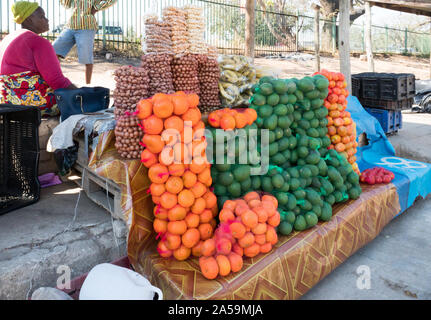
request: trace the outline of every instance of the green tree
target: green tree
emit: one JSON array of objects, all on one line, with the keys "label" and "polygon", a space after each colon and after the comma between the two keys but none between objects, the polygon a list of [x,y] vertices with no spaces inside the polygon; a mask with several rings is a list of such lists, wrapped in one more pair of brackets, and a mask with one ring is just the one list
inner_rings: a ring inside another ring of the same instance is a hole
[{"label": "green tree", "polygon": [[[332,30],[333,26],[332,19],[336,21],[339,13],[339,0],[320,0],[322,17],[325,20],[323,25],[322,38],[322,50],[330,53],[332,46]],[[350,16],[350,20],[351,24],[358,18],[365,13],[364,0],[350,0],[351,4]]]},{"label": "green tree", "polygon": [[296,43],[296,19],[295,15],[296,7],[292,1],[282,0],[257,0],[258,7],[261,11],[257,14],[262,16],[268,31],[270,32],[272,36],[276,39],[278,43],[288,46]]}]

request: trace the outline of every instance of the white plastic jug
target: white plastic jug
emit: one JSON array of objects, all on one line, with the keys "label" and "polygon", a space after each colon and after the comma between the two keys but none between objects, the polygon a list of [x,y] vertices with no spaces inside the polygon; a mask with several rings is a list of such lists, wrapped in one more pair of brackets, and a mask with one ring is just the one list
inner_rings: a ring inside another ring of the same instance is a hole
[{"label": "white plastic jug", "polygon": [[163,300],[163,295],[160,289],[151,285],[151,284],[146,278],[135,272],[129,269],[109,264],[101,264],[94,267],[89,273],[82,286],[79,297],[80,300],[154,300],[156,292],[158,295],[157,300]]}]

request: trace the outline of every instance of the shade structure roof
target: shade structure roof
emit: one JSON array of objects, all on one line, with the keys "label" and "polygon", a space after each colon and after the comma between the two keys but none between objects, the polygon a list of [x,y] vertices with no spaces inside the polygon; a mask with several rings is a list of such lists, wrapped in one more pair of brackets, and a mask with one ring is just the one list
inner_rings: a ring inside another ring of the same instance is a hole
[{"label": "shade structure roof", "polygon": [[431,0],[403,0],[405,1],[397,0],[369,0],[371,5],[385,8],[393,10],[421,15],[427,16],[431,17]]}]

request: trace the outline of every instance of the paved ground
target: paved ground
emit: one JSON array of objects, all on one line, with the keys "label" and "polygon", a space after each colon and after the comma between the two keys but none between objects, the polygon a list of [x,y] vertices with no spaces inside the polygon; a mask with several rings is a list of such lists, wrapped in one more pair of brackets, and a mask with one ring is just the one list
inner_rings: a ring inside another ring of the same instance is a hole
[{"label": "paved ground", "polygon": [[389,138],[396,151],[400,156],[412,159],[431,163],[431,114],[423,114],[404,112],[403,115],[403,128],[398,134],[394,135]]},{"label": "paved ground", "polygon": [[[31,294],[36,289],[42,286],[56,287],[57,280],[62,274],[57,273],[58,266],[70,266],[72,279],[87,272],[95,265],[104,262],[110,262],[126,255],[125,242],[125,237],[121,237],[115,240],[110,215],[103,209],[93,203],[82,193],[77,210],[76,221],[72,224],[79,191],[75,182],[69,182],[42,190],[40,201],[34,205],[0,216],[0,299],[25,299],[29,290]],[[63,231],[70,226],[70,231]]]},{"label": "paved ground", "polygon": [[[431,226],[431,196],[426,199],[418,201],[414,206],[388,224],[377,238],[357,252],[308,292],[302,299],[309,300],[387,300],[431,299],[431,274],[428,270],[431,259],[431,252],[430,248],[431,236],[429,230]],[[369,270],[370,280],[370,289],[363,288],[361,280],[365,274],[362,268]]]},{"label": "paved ground", "polygon": [[[120,244],[118,248],[113,234],[111,220],[107,212],[93,203],[83,193],[80,200],[76,220],[70,231],[63,232],[73,220],[79,190],[72,181],[61,185],[43,190],[40,201],[34,205],[0,217],[0,299],[25,299],[28,293],[41,286],[55,286],[58,278],[57,268],[62,265],[70,266],[72,278],[88,272],[95,264],[112,261],[126,254],[124,237],[117,239]],[[378,238],[360,250],[313,288],[302,299],[431,299],[431,277],[428,271],[431,258],[431,250],[429,250],[431,222],[431,198],[420,201],[412,208],[389,224]],[[404,114],[404,129],[390,139],[401,156],[424,161],[431,162],[431,115]],[[139,65],[139,60],[123,60],[112,63],[101,60],[96,64],[93,85],[100,85],[113,89],[115,85],[111,72],[122,64]],[[311,72],[310,62],[298,62],[274,61],[284,75],[298,76]],[[421,68],[421,61],[406,62],[394,66],[393,62],[381,60],[377,65],[382,71],[405,67],[407,72],[416,73],[417,77],[423,79],[427,71]],[[84,68],[73,61],[67,61],[62,64],[65,74],[76,84],[83,87]],[[356,285],[358,279],[357,270],[361,266],[369,266],[372,287],[368,290],[359,290]],[[363,64],[357,59],[353,59],[353,72],[361,72]],[[336,69],[333,60],[323,59],[323,67]],[[259,65],[271,63],[263,59],[258,61]]]},{"label": "paved ground", "polygon": [[[401,56],[375,57],[375,64],[376,72],[412,73],[415,74],[417,80],[429,79],[429,60],[417,58]],[[314,61],[311,59],[307,59],[308,53],[301,55],[297,55],[289,60],[259,58],[255,59],[256,65],[271,69],[281,77],[301,77],[309,75],[314,72]],[[114,55],[112,60],[108,61],[103,56],[97,56],[95,60],[94,73],[92,85],[98,85],[108,87],[114,90],[115,86],[114,78],[111,75],[114,70],[122,65],[130,65],[139,66],[140,60],[136,58],[126,58],[118,57]],[[62,61],[62,67],[64,74],[79,86],[85,86],[84,75],[85,66],[79,64],[73,56]],[[331,57],[321,57],[321,67],[333,71],[339,71],[339,59]],[[363,61],[356,57],[351,57],[351,64],[352,74],[359,73],[367,71],[367,62]]]},{"label": "paved ground", "polygon": [[[430,248],[431,238],[431,195],[426,199],[418,200],[416,204],[400,216],[390,222],[378,237],[351,257],[306,294],[302,299],[431,299],[431,273],[426,271],[431,261],[431,252]],[[388,137],[399,156],[420,161],[431,163],[431,114],[419,114],[404,112],[403,117],[403,128],[398,134]],[[371,278],[371,289],[359,290],[357,284],[359,276],[356,270],[361,266],[369,267]]]}]

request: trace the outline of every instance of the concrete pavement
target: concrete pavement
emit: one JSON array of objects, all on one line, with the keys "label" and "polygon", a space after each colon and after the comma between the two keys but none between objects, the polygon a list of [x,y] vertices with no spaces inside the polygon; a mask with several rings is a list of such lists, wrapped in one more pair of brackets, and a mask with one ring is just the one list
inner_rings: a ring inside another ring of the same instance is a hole
[{"label": "concrete pavement", "polygon": [[396,150],[398,156],[415,160],[431,163],[431,114],[426,114],[412,113],[408,111],[403,111],[403,128],[396,134],[388,138]]},{"label": "concrete pavement", "polygon": [[[412,207],[389,223],[377,238],[367,245],[359,250],[308,292],[302,299],[308,300],[402,300],[431,299],[431,274],[428,270],[431,259],[430,245],[431,241],[431,196],[424,200],[420,200]],[[363,270],[369,270],[370,287],[361,285],[363,277],[367,275]]]},{"label": "concrete pavement", "polygon": [[[71,272],[71,279],[89,271],[96,264],[113,261],[126,255],[126,239],[123,235],[115,240],[110,214],[87,198],[83,191],[78,205],[76,218],[73,224],[76,203],[78,199],[79,189],[74,182],[68,182],[42,190],[40,201],[34,205],[14,211],[0,217],[0,300],[7,299],[26,299],[27,295],[42,286],[56,287],[57,279],[63,274],[57,269],[61,266],[69,267]],[[121,236],[121,232],[116,228],[117,236]],[[70,226],[69,231],[64,231]]]},{"label": "concrete pavement", "polygon": [[[362,300],[367,299],[431,299],[431,274],[428,270],[431,262],[431,252],[430,248],[431,240],[431,195],[425,199],[417,200],[415,205],[387,225],[379,236],[352,256],[307,293],[303,298],[307,300],[316,299],[356,299]],[[388,137],[400,157],[431,163],[431,114],[420,114],[408,112],[403,112],[403,128],[398,133]],[[361,289],[357,288],[357,282],[360,277],[357,271],[362,265],[370,269],[371,289]]]}]

